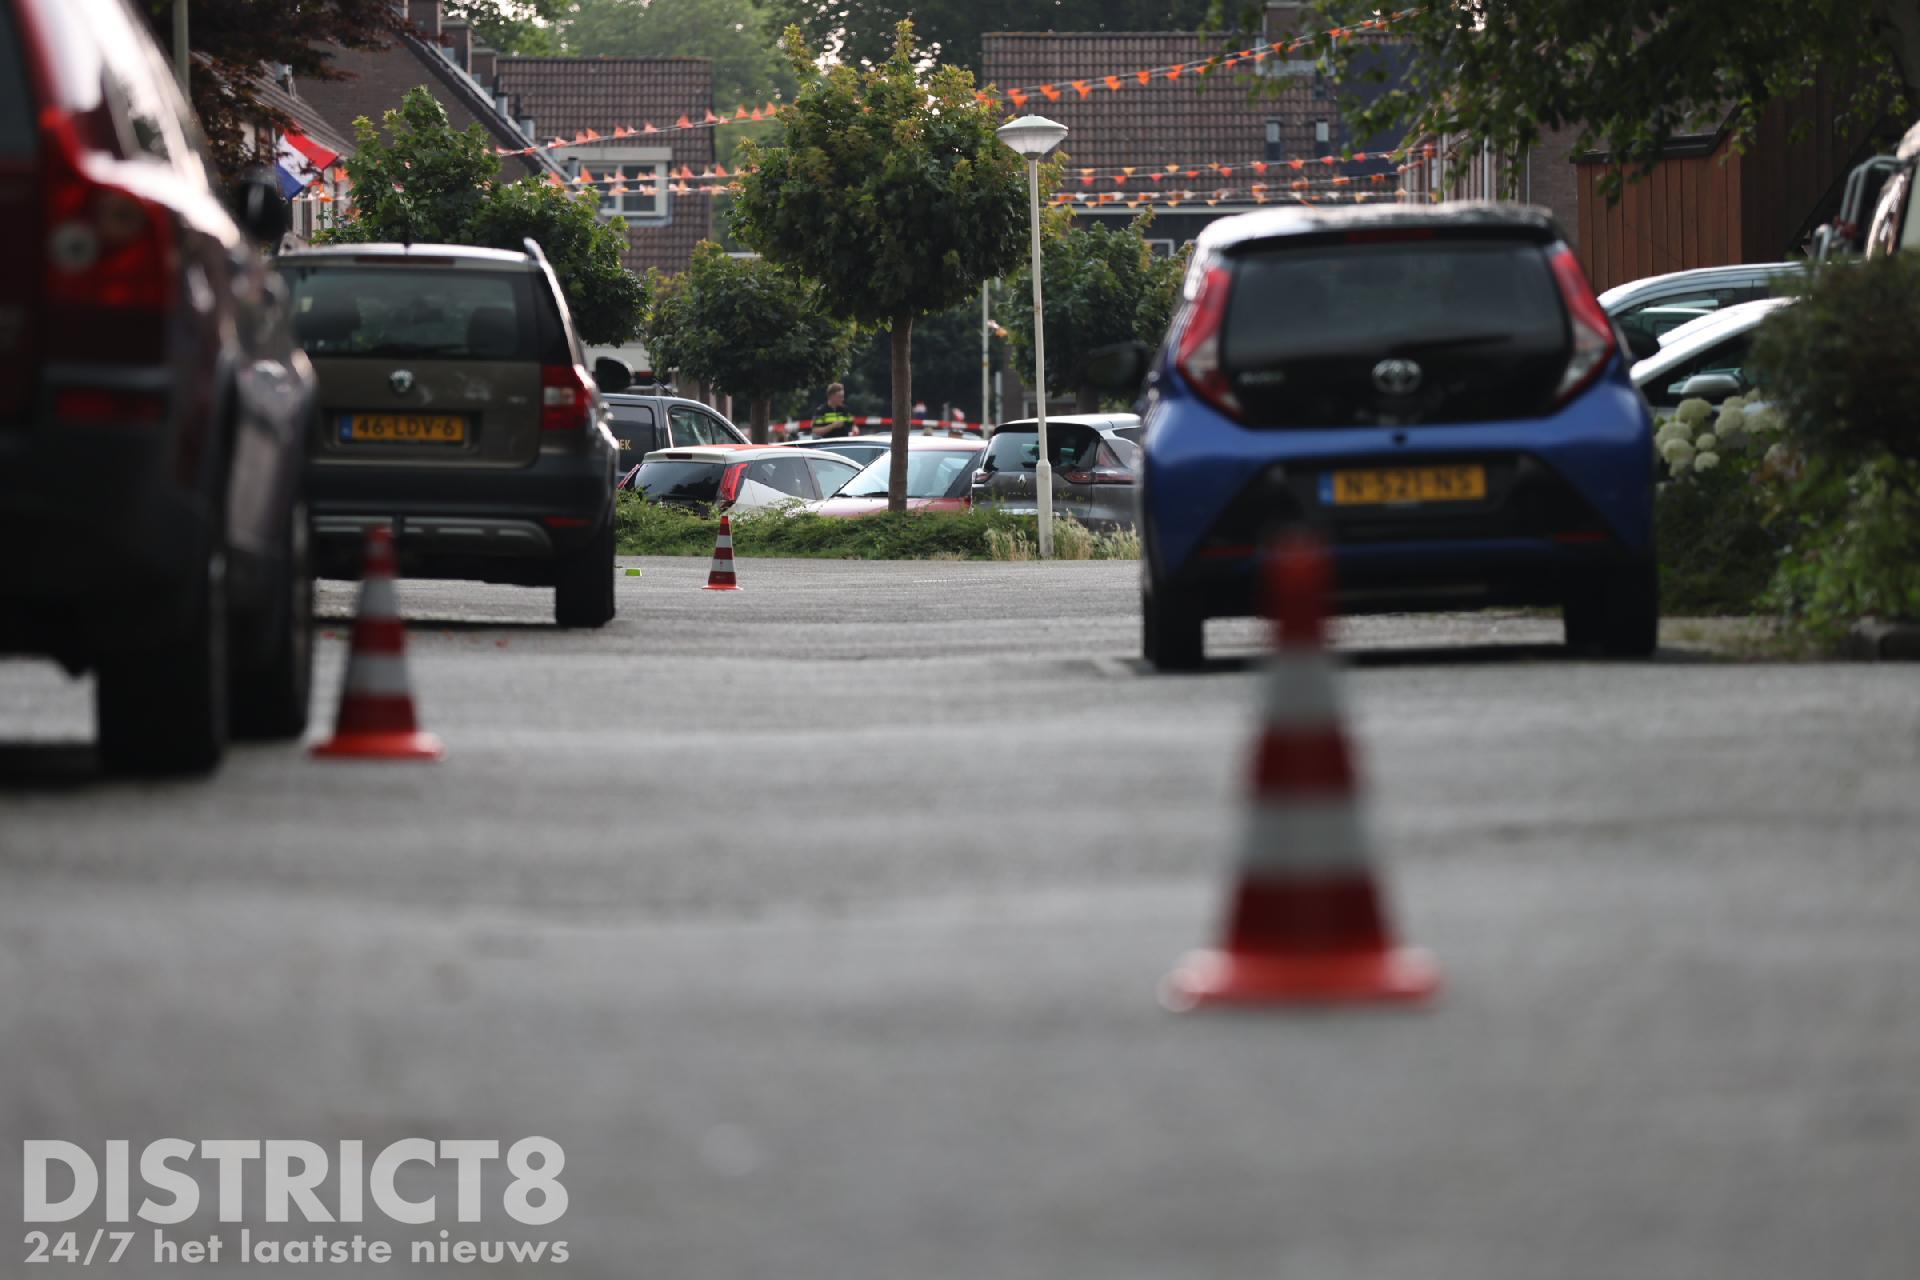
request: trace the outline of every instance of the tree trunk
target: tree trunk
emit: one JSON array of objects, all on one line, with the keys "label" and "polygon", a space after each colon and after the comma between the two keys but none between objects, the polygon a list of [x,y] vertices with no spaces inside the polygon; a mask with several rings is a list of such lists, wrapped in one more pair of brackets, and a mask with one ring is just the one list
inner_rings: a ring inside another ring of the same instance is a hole
[{"label": "tree trunk", "polygon": [[888,510],[895,512],[905,511],[908,447],[911,412],[911,340],[913,316],[895,317],[891,333],[892,447],[893,464],[890,468],[888,487]]},{"label": "tree trunk", "polygon": [[765,444],[770,442],[770,423],[771,399],[764,397],[757,397],[751,400],[749,437],[754,444]]},{"label": "tree trunk", "polygon": [[1077,390],[1076,401],[1076,411],[1082,413],[1097,413],[1100,409],[1101,396],[1098,389],[1090,385],[1083,385]]}]

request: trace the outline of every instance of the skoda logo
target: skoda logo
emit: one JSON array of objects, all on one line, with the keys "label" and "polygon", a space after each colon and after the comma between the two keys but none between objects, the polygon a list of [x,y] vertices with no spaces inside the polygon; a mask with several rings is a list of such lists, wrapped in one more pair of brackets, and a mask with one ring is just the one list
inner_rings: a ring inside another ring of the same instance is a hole
[{"label": "skoda logo", "polygon": [[[394,371],[389,378],[390,386],[396,395],[405,395],[411,391],[415,384],[415,377],[413,373],[404,369]],[[1376,380],[1379,372],[1376,368]]]},{"label": "skoda logo", "polygon": [[1390,358],[1381,361],[1374,366],[1371,374],[1373,383],[1378,390],[1387,395],[1400,396],[1411,394],[1421,386],[1423,373],[1419,365],[1410,360],[1399,358]]}]

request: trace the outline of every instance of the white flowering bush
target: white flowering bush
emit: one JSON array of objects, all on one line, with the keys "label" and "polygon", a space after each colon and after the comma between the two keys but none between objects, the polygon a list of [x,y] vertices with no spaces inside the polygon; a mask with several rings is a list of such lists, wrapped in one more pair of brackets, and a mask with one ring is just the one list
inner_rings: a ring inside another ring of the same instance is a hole
[{"label": "white flowering bush", "polygon": [[1654,441],[1660,474],[1656,497],[1657,540],[1662,563],[1663,601],[1669,612],[1749,612],[1765,588],[1778,556],[1779,536],[1774,528],[1778,487],[1773,481],[1791,472],[1791,449],[1779,442],[1780,418],[1770,405],[1735,396],[1723,402],[1717,411],[1705,399],[1687,399],[1657,422]]}]

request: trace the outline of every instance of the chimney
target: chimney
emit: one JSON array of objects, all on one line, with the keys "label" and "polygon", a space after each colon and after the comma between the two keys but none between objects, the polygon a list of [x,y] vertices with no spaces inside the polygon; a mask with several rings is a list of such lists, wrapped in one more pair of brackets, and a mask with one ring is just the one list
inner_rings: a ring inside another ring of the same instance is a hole
[{"label": "chimney", "polygon": [[524,136],[531,140],[537,141],[535,129],[537,123],[533,115],[526,110],[522,100],[516,97],[513,104],[515,122]]},{"label": "chimney", "polygon": [[477,81],[492,92],[497,73],[497,52],[490,47],[480,46],[472,50],[470,71]]},{"label": "chimney", "polygon": [[448,51],[455,66],[471,75],[472,29],[470,23],[464,20],[451,19],[444,22],[442,28],[441,43]]},{"label": "chimney", "polygon": [[441,0],[408,0],[407,17],[420,35],[430,43],[437,43],[441,37],[443,20]]}]

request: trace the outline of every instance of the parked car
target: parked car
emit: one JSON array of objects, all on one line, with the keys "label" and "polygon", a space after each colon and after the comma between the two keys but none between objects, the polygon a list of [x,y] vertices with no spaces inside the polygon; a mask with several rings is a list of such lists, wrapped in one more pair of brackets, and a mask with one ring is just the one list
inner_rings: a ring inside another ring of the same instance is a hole
[{"label": "parked car", "polygon": [[[1128,435],[1139,429],[1140,419],[1132,414],[1073,414],[1047,418],[1048,456],[1052,474],[1053,511],[1096,529],[1131,528],[1136,518],[1134,484],[1141,449]],[[972,477],[971,496],[975,505],[994,504],[1013,514],[1037,513],[1036,481],[1039,446],[1037,421],[1029,419],[1001,424],[992,433],[980,465]]]},{"label": "parked car", "polygon": [[[807,449],[824,449],[855,462],[863,466],[890,452],[892,445],[891,435],[864,435],[833,438],[805,439],[792,442],[792,447]],[[973,442],[978,448],[978,440]]]},{"label": "parked car", "polygon": [[622,487],[642,493],[649,501],[691,508],[704,514],[738,514],[798,502],[810,502],[835,492],[860,470],[854,462],[825,451],[770,445],[766,446],[709,446],[658,451],[647,456],[622,483]]},{"label": "parked car", "polygon": [[[934,436],[909,437],[906,482],[906,505],[909,510],[958,511],[972,507],[970,490],[973,473],[985,454],[980,442]],[[893,456],[886,451],[850,479],[834,494],[799,509],[829,517],[862,517],[887,511]]]},{"label": "parked car", "polygon": [[[1600,306],[1621,328],[1633,359],[1647,359],[1658,353],[1661,333],[1657,317],[1642,318],[1647,311],[1683,306],[1697,311],[1714,311],[1745,302],[1776,296],[1801,273],[1802,265],[1792,262],[1710,267],[1664,274],[1632,281],[1612,288],[1599,295]],[[1670,328],[1686,321],[1682,318],[1665,327]]]},{"label": "parked car", "polygon": [[313,406],[313,370],[289,338],[284,292],[262,253],[287,230],[286,207],[270,179],[247,180],[225,200],[214,186],[198,127],[144,21],[124,0],[0,0],[0,237],[15,247],[15,267],[0,274],[0,531],[12,553],[0,559],[0,653],[50,656],[72,673],[95,672],[99,760],[113,772],[202,773],[218,765],[230,735],[296,738],[307,724],[312,652],[308,520],[301,487],[303,442]]},{"label": "parked car", "polygon": [[1872,157],[1852,169],[1844,185],[1840,207],[1835,220],[1815,230],[1809,256],[1822,263],[1839,254],[1881,256],[1920,241],[1920,223],[1913,220],[1914,205],[1920,197],[1913,180],[1915,167],[1920,164],[1920,123],[1916,123],[1904,136],[1893,154]]},{"label": "parked car", "polygon": [[706,405],[664,393],[624,392],[604,395],[612,418],[611,426],[619,449],[618,473],[626,475],[648,454],[661,449],[720,444],[750,444],[748,436],[720,413]]},{"label": "parked car", "polygon": [[1745,395],[1755,388],[1746,364],[1754,335],[1766,318],[1779,308],[1792,303],[1792,298],[1768,298],[1732,306],[1670,333],[1659,354],[1636,363],[1632,369],[1632,380],[1656,411],[1672,410],[1684,399],[1700,398],[1716,404],[1734,395]]},{"label": "parked car", "polygon": [[1542,209],[1468,201],[1444,206],[1280,210],[1238,215],[1209,224],[1196,243],[1177,315],[1157,359],[1138,353],[1129,372],[1150,370],[1141,490],[1143,652],[1161,670],[1194,667],[1203,657],[1206,618],[1252,613],[1260,603],[1259,549],[1281,528],[1312,527],[1332,546],[1338,612],[1560,605],[1570,645],[1621,657],[1650,655],[1655,645],[1659,603],[1652,536],[1653,457],[1650,413],[1630,382],[1615,332],[1558,228]]},{"label": "parked car", "polygon": [[590,375],[562,293],[539,247],[529,240],[525,253],[445,245],[349,245],[282,254],[277,264],[292,293],[295,332],[318,372],[321,410],[310,444],[308,478],[320,572],[333,577],[358,577],[367,527],[391,525],[401,568],[408,575],[555,587],[555,621],[565,627],[599,627],[614,617],[614,493],[617,450],[600,392]]}]

